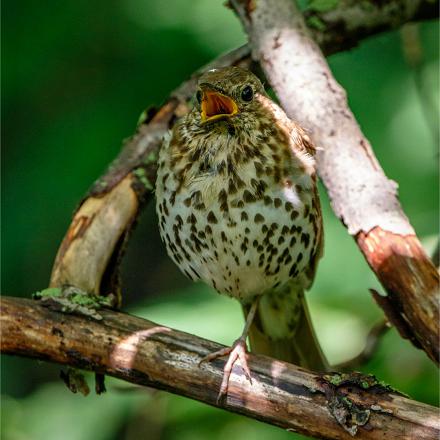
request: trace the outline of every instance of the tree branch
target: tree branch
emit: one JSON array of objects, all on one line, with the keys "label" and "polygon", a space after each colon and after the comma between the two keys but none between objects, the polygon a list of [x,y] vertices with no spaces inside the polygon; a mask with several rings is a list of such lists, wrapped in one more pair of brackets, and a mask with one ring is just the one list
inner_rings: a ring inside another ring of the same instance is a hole
[{"label": "tree branch", "polygon": [[[387,292],[390,305],[395,312],[393,318],[405,323],[410,332],[406,334],[416,347],[422,347],[432,360],[439,362],[439,310],[438,297],[439,277],[436,269],[425,253],[397,199],[397,184],[386,177],[376,158],[369,142],[361,131],[347,103],[346,93],[334,78],[319,47],[311,38],[302,16],[291,0],[261,0],[257,2],[238,0],[230,0],[231,4],[242,22],[250,40],[254,58],[258,60],[287,114],[311,131],[312,137],[318,147],[318,171],[329,193],[333,210],[354,237],[362,253]],[[400,3],[389,1],[389,5]]]},{"label": "tree branch", "polygon": [[368,0],[346,0],[337,2],[337,6],[324,11],[310,9],[305,11],[304,16],[312,36],[325,55],[331,54],[354,47],[365,38],[383,31],[387,31],[401,27],[405,22],[432,19],[438,17],[439,2],[427,0],[390,0],[386,1]]},{"label": "tree branch", "polygon": [[437,409],[404,397],[381,385],[370,376],[338,375],[321,376],[289,364],[261,356],[249,355],[253,383],[249,384],[238,366],[233,372],[226,401],[220,405],[216,401],[222,375],[223,359],[197,366],[201,359],[207,354],[221,348],[218,344],[129,315],[108,310],[100,310],[103,319],[98,321],[82,316],[68,315],[53,311],[36,301],[2,296],[0,303],[2,335],[1,353],[30,357],[106,374],[132,383],[164,390],[187,397],[293,431],[325,439],[349,439],[357,432],[358,439],[433,439],[440,435],[440,422]]}]

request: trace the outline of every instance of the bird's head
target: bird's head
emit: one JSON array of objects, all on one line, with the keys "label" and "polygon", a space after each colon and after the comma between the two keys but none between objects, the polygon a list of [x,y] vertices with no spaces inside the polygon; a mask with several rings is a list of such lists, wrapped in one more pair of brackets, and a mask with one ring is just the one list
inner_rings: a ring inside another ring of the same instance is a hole
[{"label": "bird's head", "polygon": [[200,77],[196,93],[195,106],[191,115],[191,122],[196,124],[200,128],[209,130],[225,128],[232,129],[243,127],[252,128],[253,122],[257,122],[260,107],[259,98],[265,95],[263,86],[258,78],[249,71],[236,67],[227,67],[208,71]]}]

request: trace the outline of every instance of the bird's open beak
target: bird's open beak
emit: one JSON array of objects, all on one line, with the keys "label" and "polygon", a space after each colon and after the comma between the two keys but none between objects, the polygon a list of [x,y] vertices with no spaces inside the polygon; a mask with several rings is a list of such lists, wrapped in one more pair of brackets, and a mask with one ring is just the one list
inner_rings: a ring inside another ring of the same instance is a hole
[{"label": "bird's open beak", "polygon": [[238,113],[238,107],[235,101],[229,97],[219,92],[210,90],[204,90],[201,105],[201,117],[203,122],[209,122],[227,117],[229,117]]}]

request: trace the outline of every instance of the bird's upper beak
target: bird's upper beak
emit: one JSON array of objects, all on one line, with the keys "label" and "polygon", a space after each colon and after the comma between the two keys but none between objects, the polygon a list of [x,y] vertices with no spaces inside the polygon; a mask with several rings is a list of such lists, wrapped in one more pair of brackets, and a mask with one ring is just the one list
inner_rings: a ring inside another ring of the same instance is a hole
[{"label": "bird's upper beak", "polygon": [[201,107],[201,117],[203,122],[209,122],[227,117],[229,117],[238,113],[238,107],[235,101],[231,98],[217,91],[206,89],[203,92]]}]

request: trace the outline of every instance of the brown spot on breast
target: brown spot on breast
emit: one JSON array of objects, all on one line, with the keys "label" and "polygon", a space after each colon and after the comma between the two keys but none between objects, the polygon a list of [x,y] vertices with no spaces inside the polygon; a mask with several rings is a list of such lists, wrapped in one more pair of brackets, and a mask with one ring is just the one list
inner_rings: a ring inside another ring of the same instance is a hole
[{"label": "brown spot on breast", "polygon": [[277,209],[278,208],[282,205],[282,200],[279,198],[275,198],[274,201],[274,205]]},{"label": "brown spot on breast", "polygon": [[245,190],[243,193],[243,198],[244,202],[249,203],[255,202],[256,200],[255,196],[248,190]]},{"label": "brown spot on breast", "polygon": [[256,172],[257,177],[261,177],[263,174],[264,168],[262,164],[260,162],[256,161],[255,160],[254,165]]},{"label": "brown spot on breast", "polygon": [[266,187],[267,189],[267,184],[262,180],[257,181],[256,179],[251,179],[251,184],[255,191],[256,197],[259,198],[263,197]]},{"label": "brown spot on breast", "polygon": [[208,213],[207,220],[210,223],[216,224],[218,222],[216,217],[213,212],[214,211],[211,211]]},{"label": "brown spot on breast", "polygon": [[187,220],[187,223],[195,224],[197,221],[197,220],[194,214],[192,214],[188,216],[186,222]]},{"label": "brown spot on breast", "polygon": [[293,263],[293,264],[290,269],[289,274],[290,277],[292,277],[296,271],[297,267],[296,263]]},{"label": "brown spot on breast", "polygon": [[226,170],[226,163],[227,162],[223,161],[217,166],[217,172],[220,174],[224,174]]},{"label": "brown spot on breast", "polygon": [[267,206],[271,204],[272,204],[273,201],[272,198],[267,195],[265,196],[264,197],[264,204]]},{"label": "brown spot on breast", "polygon": [[172,206],[175,204],[176,192],[177,191],[173,191],[170,197],[170,202]]},{"label": "brown spot on breast", "polygon": [[304,212],[304,216],[306,219],[309,215],[310,211],[310,207],[307,203],[307,205],[305,205]]},{"label": "brown spot on breast", "polygon": [[232,195],[236,193],[237,191],[237,187],[232,179],[229,179],[228,186],[228,193]]},{"label": "brown spot on breast", "polygon": [[255,223],[261,223],[265,221],[264,216],[259,213],[255,215],[254,220]]},{"label": "brown spot on breast", "polygon": [[219,192],[218,197],[218,201],[220,204],[228,202],[227,201],[227,193],[225,189],[223,189]]},{"label": "brown spot on breast", "polygon": [[305,248],[307,249],[310,243],[310,237],[308,233],[303,232],[301,235],[301,242],[304,243]]},{"label": "brown spot on breast", "polygon": [[248,220],[248,214],[244,211],[242,211],[241,214],[241,220],[244,221]]},{"label": "brown spot on breast", "polygon": [[235,175],[234,178],[235,183],[238,189],[244,188],[246,185],[246,184],[239,176]]}]

